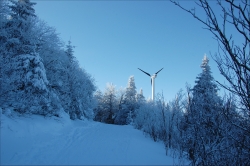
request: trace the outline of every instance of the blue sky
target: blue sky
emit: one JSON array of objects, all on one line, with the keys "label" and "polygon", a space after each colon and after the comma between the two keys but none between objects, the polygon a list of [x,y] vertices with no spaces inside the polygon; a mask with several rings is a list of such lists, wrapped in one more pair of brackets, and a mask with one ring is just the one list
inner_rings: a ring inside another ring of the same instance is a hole
[{"label": "blue sky", "polygon": [[[98,88],[103,91],[108,82],[113,83],[118,88],[127,86],[128,79],[132,74],[135,78],[135,82],[138,92],[141,87],[146,98],[151,97],[151,90],[150,77],[146,75],[137,69],[138,67],[149,73],[153,74],[163,67],[164,68],[158,75],[156,79],[156,93],[163,93],[166,100],[172,100],[180,89],[185,89],[186,82],[193,87],[195,79],[201,71],[200,65],[205,52],[210,60],[210,65],[215,79],[220,81],[224,80],[220,74],[215,63],[212,59],[210,54],[216,53],[218,49],[217,43],[210,32],[203,29],[203,25],[188,14],[168,1],[72,1],[68,0],[64,1],[57,0],[51,1],[36,1],[35,11],[38,17],[45,21],[51,26],[56,28],[62,39],[66,44],[69,39],[75,47],[75,55],[84,69],[94,77]],[[190,9],[194,6],[194,2],[190,1],[187,2],[181,1],[179,2]],[[204,16],[198,9],[197,14]]]}]

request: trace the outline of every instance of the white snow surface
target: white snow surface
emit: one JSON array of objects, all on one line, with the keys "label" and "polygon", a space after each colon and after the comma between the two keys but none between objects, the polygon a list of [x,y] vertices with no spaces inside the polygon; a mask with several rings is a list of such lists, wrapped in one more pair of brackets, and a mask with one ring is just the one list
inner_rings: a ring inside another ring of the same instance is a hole
[{"label": "white snow surface", "polygon": [[155,142],[140,131],[135,129],[129,125],[122,126],[105,124],[86,120],[76,120],[72,121],[66,116],[60,118],[56,117],[46,117],[35,115],[26,115],[25,117],[15,115],[11,117],[1,114],[1,158],[0,165],[171,165],[178,164],[178,160],[165,155],[164,145],[159,142]]}]

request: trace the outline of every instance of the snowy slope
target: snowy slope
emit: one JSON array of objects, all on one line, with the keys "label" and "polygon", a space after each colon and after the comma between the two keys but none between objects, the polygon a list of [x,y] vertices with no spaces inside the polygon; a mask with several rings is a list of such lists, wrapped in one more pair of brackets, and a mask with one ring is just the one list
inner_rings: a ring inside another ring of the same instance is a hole
[{"label": "snowy slope", "polygon": [[146,138],[141,131],[136,130],[131,126],[125,126],[109,125],[96,122],[84,121],[70,121],[67,117],[61,118],[54,117],[46,118],[39,116],[31,115],[33,116],[20,117],[16,116],[11,118],[1,115],[1,164],[20,165],[26,165],[30,164],[35,165],[39,164],[46,165],[109,165],[113,164],[118,165],[172,165],[179,162],[165,155],[164,146],[160,143],[153,142],[150,138]]}]

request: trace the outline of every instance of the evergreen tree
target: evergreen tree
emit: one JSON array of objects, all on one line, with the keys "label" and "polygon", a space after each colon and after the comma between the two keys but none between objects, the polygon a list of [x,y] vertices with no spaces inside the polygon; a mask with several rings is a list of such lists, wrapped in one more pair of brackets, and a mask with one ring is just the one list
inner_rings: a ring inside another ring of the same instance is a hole
[{"label": "evergreen tree", "polygon": [[83,69],[79,67],[79,64],[74,55],[74,51],[70,41],[69,41],[65,51],[66,55],[67,55],[68,61],[66,73],[67,78],[66,79],[66,85],[68,85],[64,87],[64,90],[69,99],[67,104],[69,107],[69,112],[71,119],[77,119],[75,118],[81,119],[85,117],[86,118],[92,119],[94,115],[93,110],[92,100],[93,98],[93,92],[95,91],[95,87],[91,78]]},{"label": "evergreen tree", "polygon": [[37,51],[43,60],[44,66],[46,70],[46,75],[49,82],[48,89],[49,87],[51,101],[52,109],[61,109],[68,113],[69,113],[69,108],[67,104],[70,99],[68,95],[66,95],[66,89],[68,89],[67,78],[66,70],[67,71],[66,67],[68,63],[68,58],[63,49],[63,45],[55,29],[48,26],[44,21],[37,19],[35,23],[35,28],[37,36],[38,36]]},{"label": "evergreen tree", "polygon": [[74,56],[74,47],[69,43],[64,51],[64,46],[56,33],[54,28],[49,27],[46,23],[38,19],[33,8],[35,4],[29,0],[1,0],[0,3],[0,104],[2,108],[9,108],[23,113],[27,112],[30,113],[46,115],[51,114],[58,115],[58,111],[63,110],[69,114],[72,119],[93,118],[93,93],[95,90],[94,80],[84,69],[80,68],[78,62]]},{"label": "evergreen tree", "polygon": [[97,92],[96,94],[96,98],[98,102],[98,104],[96,108],[95,109],[95,120],[98,121],[110,124],[114,124],[114,118],[117,112],[118,104],[117,106],[116,91],[115,87],[112,83],[108,83],[105,90],[104,94],[100,93],[102,92]]},{"label": "evergreen tree", "polygon": [[221,120],[222,102],[221,98],[217,94],[218,89],[216,84],[211,74],[208,57],[205,55],[201,64],[202,72],[197,78],[196,83],[192,91],[192,97],[190,105],[185,116],[184,125],[185,123],[183,143],[189,155],[189,159],[195,164],[210,165],[215,160],[214,157],[215,152],[211,153],[217,145],[217,143],[221,141],[221,130],[218,129],[221,124]]},{"label": "evergreen tree", "polygon": [[65,53],[67,57],[66,69],[65,71],[66,76],[64,90],[68,99],[69,100],[66,100],[68,108],[67,112],[69,113],[71,119],[76,119],[79,109],[79,104],[78,106],[76,95],[74,95],[74,86],[76,78],[75,71],[76,64],[75,59],[75,58],[73,55],[74,51],[73,50],[73,46],[71,45],[71,41],[68,41],[68,44],[66,45],[66,49]]},{"label": "evergreen tree", "polygon": [[4,99],[3,95],[5,95],[6,91],[6,90],[8,87],[8,81],[5,79],[4,78],[5,73],[4,71],[8,64],[7,65],[6,56],[7,52],[4,46],[7,41],[8,37],[8,33],[6,27],[6,25],[8,20],[8,16],[10,11],[8,9],[7,0],[1,0],[0,3],[0,98],[0,105],[6,101],[1,101],[2,100]]},{"label": "evergreen tree", "polygon": [[134,76],[130,76],[129,81],[128,79],[128,84],[125,93],[124,98],[122,102],[121,107],[119,110],[118,114],[115,121],[116,124],[122,124],[120,125],[129,124],[131,122],[134,116],[134,110],[137,109],[138,106],[136,100],[136,88],[134,78]]},{"label": "evergreen tree", "polygon": [[140,89],[140,92],[136,94],[136,100],[138,108],[142,105],[145,104],[146,101],[144,95],[143,96],[143,91],[144,90]]},{"label": "evergreen tree", "polygon": [[103,110],[102,105],[102,103],[103,95],[101,91],[99,90],[97,90],[94,95],[95,101],[95,105],[96,103],[94,110],[94,120],[97,121],[101,121],[102,119],[102,115],[103,117],[102,112],[102,108]]},{"label": "evergreen tree", "polygon": [[23,113],[26,112],[41,114],[45,115],[50,105],[48,98],[48,88],[47,90],[48,81],[46,75],[44,66],[41,58],[36,51],[36,46],[37,38],[35,35],[34,27],[32,23],[32,19],[36,18],[34,7],[35,3],[33,3],[28,0],[21,0],[17,1],[11,0],[11,4],[9,5],[10,13],[7,20],[5,24],[3,25],[7,33],[7,37],[4,42],[2,48],[6,51],[0,52],[3,56],[4,69],[2,73],[6,80],[4,97],[7,102],[4,102],[5,107],[12,107],[13,109]]}]

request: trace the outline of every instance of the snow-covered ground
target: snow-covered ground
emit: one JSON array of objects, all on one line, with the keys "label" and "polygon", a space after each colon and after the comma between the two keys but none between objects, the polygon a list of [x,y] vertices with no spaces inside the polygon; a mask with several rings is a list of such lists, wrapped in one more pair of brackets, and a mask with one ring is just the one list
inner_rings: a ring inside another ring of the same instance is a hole
[{"label": "snow-covered ground", "polygon": [[13,117],[8,117],[2,113],[1,118],[1,165],[86,165],[168,165],[179,164],[178,159],[174,159],[165,155],[165,150],[163,144],[158,142],[154,142],[140,131],[135,129],[131,126],[123,126],[103,124],[101,123],[89,121],[79,121],[81,120],[72,121],[67,118],[45,117],[33,115],[22,117],[16,115]]}]

